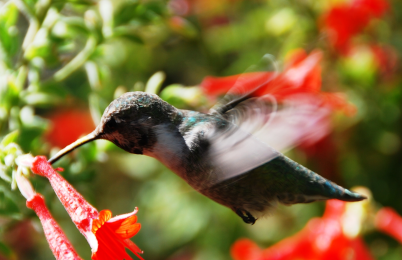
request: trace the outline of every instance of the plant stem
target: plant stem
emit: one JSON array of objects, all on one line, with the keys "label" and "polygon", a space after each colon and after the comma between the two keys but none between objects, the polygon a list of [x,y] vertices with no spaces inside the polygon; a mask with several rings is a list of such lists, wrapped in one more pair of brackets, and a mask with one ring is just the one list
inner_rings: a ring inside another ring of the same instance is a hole
[{"label": "plant stem", "polygon": [[66,78],[84,64],[90,56],[94,51],[97,44],[95,37],[90,36],[92,37],[89,37],[85,46],[83,50],[76,55],[73,59],[62,68],[53,75],[53,80],[57,81],[58,82],[63,80]]}]

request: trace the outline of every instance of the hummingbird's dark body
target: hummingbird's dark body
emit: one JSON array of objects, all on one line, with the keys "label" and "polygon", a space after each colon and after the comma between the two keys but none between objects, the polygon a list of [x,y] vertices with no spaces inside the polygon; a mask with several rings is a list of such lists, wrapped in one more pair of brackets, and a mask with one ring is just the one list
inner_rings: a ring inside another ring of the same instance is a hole
[{"label": "hummingbird's dark body", "polygon": [[134,92],[125,94],[111,103],[105,111],[101,122],[93,133],[86,139],[67,147],[49,161],[53,162],[66,153],[86,142],[96,139],[105,139],[111,141],[121,148],[131,153],[148,155],[159,160],[188,183],[196,190],[215,201],[234,210],[247,223],[254,223],[256,218],[264,214],[276,201],[286,204],[304,203],[334,198],[347,201],[357,201],[365,198],[361,195],[349,191],[329,181],[291,160],[257,139],[251,134],[242,130],[223,115],[216,114],[206,114],[193,111],[177,109],[154,95],[141,92]]}]

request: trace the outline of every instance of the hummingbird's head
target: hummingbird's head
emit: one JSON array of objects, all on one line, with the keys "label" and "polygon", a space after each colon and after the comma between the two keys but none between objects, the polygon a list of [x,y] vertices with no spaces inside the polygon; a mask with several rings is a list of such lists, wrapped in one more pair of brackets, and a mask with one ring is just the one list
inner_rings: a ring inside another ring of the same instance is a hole
[{"label": "hummingbird's head", "polygon": [[156,126],[168,123],[176,120],[177,116],[177,109],[161,99],[156,95],[143,92],[128,92],[111,102],[104,112],[100,123],[93,132],[71,144],[62,150],[49,160],[51,164],[66,154],[85,143],[98,139],[104,139],[112,142],[126,151],[131,153],[142,154],[144,149],[151,149],[156,140],[155,132],[153,130]]},{"label": "hummingbird's head", "polygon": [[128,92],[113,101],[106,109],[102,117],[101,122],[95,131],[99,139],[105,139],[111,141],[118,146],[128,152],[138,154],[142,154],[144,149],[151,149],[156,140],[156,138],[154,130],[155,126],[166,124],[172,121],[172,116],[176,115],[177,109],[159,98],[157,95],[143,92]]}]

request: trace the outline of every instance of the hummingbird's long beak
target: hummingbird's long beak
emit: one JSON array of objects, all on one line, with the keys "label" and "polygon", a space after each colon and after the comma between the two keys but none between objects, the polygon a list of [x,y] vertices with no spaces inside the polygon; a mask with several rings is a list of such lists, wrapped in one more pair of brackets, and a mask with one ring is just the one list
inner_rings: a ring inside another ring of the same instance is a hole
[{"label": "hummingbird's long beak", "polygon": [[58,152],[57,154],[47,161],[51,164],[52,164],[58,160],[62,157],[70,152],[86,143],[90,142],[98,138],[98,135],[97,135],[94,130],[93,132],[79,139]]}]

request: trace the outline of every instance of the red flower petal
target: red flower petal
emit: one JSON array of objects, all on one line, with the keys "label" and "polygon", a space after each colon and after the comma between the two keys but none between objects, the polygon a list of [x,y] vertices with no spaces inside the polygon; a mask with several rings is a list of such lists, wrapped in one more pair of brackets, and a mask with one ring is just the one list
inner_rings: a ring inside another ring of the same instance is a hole
[{"label": "red flower petal", "polygon": [[[296,50],[288,59],[285,71],[277,76],[272,72],[255,72],[247,73],[225,77],[206,77],[200,84],[206,94],[211,96],[223,94],[230,90],[237,94],[245,94],[258,87],[264,85],[254,95],[261,96],[266,94],[270,94],[280,101],[292,95],[302,93],[315,93],[319,91],[321,87],[321,68],[319,64],[322,58],[322,53],[319,51],[315,51],[308,55],[302,50]],[[270,80],[273,76],[274,79]]]},{"label": "red flower petal", "polygon": [[117,216],[113,218],[110,210],[103,210],[99,213],[65,180],[58,174],[46,160],[45,156],[37,156],[34,160],[31,168],[33,172],[48,178],[56,194],[60,200],[79,230],[87,239],[93,251],[92,259],[97,260],[108,260],[112,259],[117,260],[133,260],[126,252],[125,247],[129,248],[138,258],[142,259],[138,254],[143,252],[132,242],[128,239],[135,235],[140,229],[140,224],[136,223],[137,217],[135,216],[137,209],[130,213]]},{"label": "red flower petal", "polygon": [[355,10],[349,6],[345,5],[333,7],[326,15],[324,19],[325,27],[329,34],[329,38],[332,44],[338,51],[342,52],[346,52],[349,42],[350,38],[358,33],[368,24],[369,18],[366,12],[359,9]]},{"label": "red flower petal", "polygon": [[135,214],[138,212],[137,207],[133,212],[122,215],[120,215],[116,216],[108,221],[108,226],[118,235],[123,239],[127,239],[132,237],[137,234],[141,227],[141,224],[137,223],[137,217]]},{"label": "red flower petal", "polygon": [[123,222],[122,224],[115,232],[122,238],[128,239],[137,234],[141,227],[141,224],[133,224],[136,222],[137,218],[136,216],[133,216]]},{"label": "red flower petal", "polygon": [[272,72],[251,72],[242,74],[229,76],[225,77],[215,77],[209,76],[204,78],[200,85],[203,89],[206,94],[210,96],[216,96],[221,95],[226,93],[233,87],[237,84],[242,85],[242,92],[237,94],[247,93],[252,90],[256,87],[267,81],[273,74]]},{"label": "red flower petal", "polygon": [[382,16],[389,8],[389,4],[387,1],[383,0],[354,0],[352,4],[353,7],[358,9],[362,9],[369,13],[371,15],[378,17]]},{"label": "red flower petal", "polygon": [[231,248],[231,255],[234,260],[249,260],[253,259],[255,260],[259,259],[260,254],[261,255],[262,251],[254,242],[248,239],[241,239],[237,241],[236,241]]},{"label": "red flower petal", "polygon": [[46,206],[43,197],[39,194],[35,194],[33,198],[27,201],[27,207],[34,210],[38,216],[42,224],[44,232],[50,248],[54,255],[57,260],[82,260],[75,251],[72,245],[61,229],[51,215]]},{"label": "red flower petal", "polygon": [[341,201],[333,200],[329,200],[323,217],[310,220],[305,227],[298,233],[291,237],[287,238],[264,250],[260,250],[254,242],[242,239],[236,242],[232,247],[231,251],[232,257],[236,260],[291,260],[295,259],[302,260],[342,260],[352,258],[362,260],[373,260],[367,248],[360,238],[348,238],[342,231],[341,218],[344,213],[346,203]]},{"label": "red flower petal", "polygon": [[369,47],[371,48],[371,49],[374,54],[375,60],[377,64],[376,64],[381,73],[385,76],[389,76],[391,73],[395,72],[397,66],[398,60],[398,55],[395,49],[394,49],[390,46],[385,46],[373,45]]},{"label": "red flower petal", "polygon": [[98,217],[98,213],[96,209],[91,205],[59,174],[53,169],[51,165],[47,162],[46,157],[42,156],[36,156],[31,169],[34,173],[47,177],[55,192],[61,202],[66,209],[72,220],[80,231],[84,236],[87,232],[91,232],[91,220]]},{"label": "red flower petal", "polygon": [[98,242],[98,249],[92,254],[92,259],[97,260],[115,259],[120,260],[131,260],[132,258],[126,253],[125,248],[129,248],[138,258],[142,259],[139,255],[139,253],[143,253],[129,238],[135,235],[140,229],[140,224],[136,223],[137,218],[134,214],[138,211],[136,210],[130,214],[125,214],[123,218],[117,217],[119,221],[114,221],[110,218],[112,213],[108,210],[104,210],[100,212],[99,219],[93,219],[93,230]]},{"label": "red flower petal", "polygon": [[402,218],[394,209],[385,207],[387,208],[383,208],[376,214],[375,224],[378,229],[388,234],[393,237],[397,240],[402,244]]},{"label": "red flower petal", "polygon": [[324,28],[329,34],[329,39],[332,45],[341,53],[346,53],[348,49],[350,39],[354,36],[362,31],[369,23],[373,17],[380,17],[389,7],[388,3],[384,0],[355,0],[350,3],[346,3],[332,7],[329,12],[323,15],[321,20],[324,22]]}]

